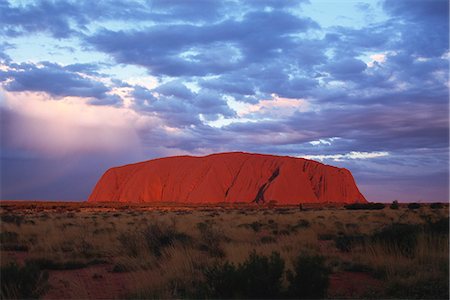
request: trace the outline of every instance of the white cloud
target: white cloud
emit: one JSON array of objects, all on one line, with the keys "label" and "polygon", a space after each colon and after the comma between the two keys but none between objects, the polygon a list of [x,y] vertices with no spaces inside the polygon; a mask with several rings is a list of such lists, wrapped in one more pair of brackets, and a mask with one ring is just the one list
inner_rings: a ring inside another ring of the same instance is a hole
[{"label": "white cloud", "polygon": [[27,92],[13,92],[0,91],[3,95],[2,105],[15,116],[11,120],[9,138],[11,145],[20,149],[25,149],[51,156],[67,155],[81,153],[109,153],[124,152],[135,153],[141,149],[141,143],[137,132],[142,126],[147,127],[153,124],[158,124],[158,120],[153,120],[149,117],[140,115],[130,109],[105,106],[93,106],[86,103],[87,99],[76,97],[66,97],[56,100],[43,93]]},{"label": "white cloud", "polygon": [[298,98],[287,98],[281,97],[275,94],[272,94],[272,99],[262,100],[255,104],[241,104],[241,108],[237,112],[240,117],[254,114],[263,115],[267,114],[267,115],[279,117],[283,117],[292,115],[295,111],[299,111],[303,112],[307,111],[309,107],[309,103],[306,99]]},{"label": "white cloud", "polygon": [[381,151],[383,152],[363,152],[354,151],[344,154],[319,155],[298,155],[298,158],[299,157],[307,159],[324,161],[325,160],[340,161],[353,159],[354,160],[360,160],[376,158],[380,157],[389,156],[389,152]]},{"label": "white cloud", "polygon": [[385,62],[386,60],[386,53],[380,53],[376,54],[370,55],[371,61],[370,60],[367,64],[368,67],[372,67],[376,64],[374,63],[378,63],[380,64]]},{"label": "white cloud", "polygon": [[340,139],[339,137],[331,137],[333,138],[328,138],[316,140],[309,142],[310,144],[314,146],[321,145],[326,145],[330,146],[331,145],[333,141]]}]

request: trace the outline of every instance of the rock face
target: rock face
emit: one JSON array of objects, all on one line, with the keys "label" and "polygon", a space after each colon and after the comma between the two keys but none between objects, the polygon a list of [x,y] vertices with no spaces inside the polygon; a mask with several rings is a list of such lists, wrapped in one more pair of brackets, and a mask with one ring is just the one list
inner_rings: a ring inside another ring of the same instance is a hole
[{"label": "rock face", "polygon": [[182,156],[162,158],[113,168],[106,171],[95,187],[88,201],[148,202],[169,202],[188,203],[253,202],[262,203],[275,201],[279,204],[320,203],[324,202],[343,203],[368,202],[358,189],[350,171],[301,158],[234,152],[214,154],[202,157]]}]

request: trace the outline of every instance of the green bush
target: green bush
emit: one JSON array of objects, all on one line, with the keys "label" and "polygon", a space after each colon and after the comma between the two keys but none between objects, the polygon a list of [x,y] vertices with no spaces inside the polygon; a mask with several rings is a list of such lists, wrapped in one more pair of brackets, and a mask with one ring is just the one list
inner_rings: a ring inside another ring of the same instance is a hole
[{"label": "green bush", "polygon": [[417,203],[409,203],[407,207],[409,208],[407,209],[419,209],[421,206],[421,204]]},{"label": "green bush", "polygon": [[127,232],[128,233],[123,233],[119,234],[117,238],[123,248],[128,256],[133,257],[137,257],[139,252],[139,247],[142,241],[142,236],[137,233]]},{"label": "green bush", "polygon": [[221,265],[217,265],[204,271],[205,281],[202,296],[208,298],[273,298],[279,298],[281,295],[281,282],[284,271],[284,261],[277,252],[273,252],[270,257],[262,256],[252,252],[247,260],[243,263],[236,266],[227,262]]},{"label": "green bush", "polygon": [[353,203],[355,204],[344,205],[345,209],[352,210],[380,210],[385,208],[385,205],[382,203]]},{"label": "green bush", "polygon": [[335,234],[329,233],[321,233],[323,234],[318,234],[318,240],[324,241],[333,240],[335,238]]},{"label": "green bush", "polygon": [[254,222],[250,224],[249,223],[250,228],[252,228],[255,232],[259,232],[263,225],[262,223],[256,221]]},{"label": "green bush", "polygon": [[297,228],[306,228],[310,227],[310,222],[307,220],[302,219],[301,221],[300,219],[296,225]]},{"label": "green bush", "polygon": [[34,259],[30,259],[25,262],[28,264],[37,266],[40,270],[69,270],[80,269],[85,268],[91,265],[102,264],[107,263],[107,261],[100,259],[95,259],[88,261],[81,261],[77,260],[69,261],[54,261],[49,259],[43,258],[38,258]]},{"label": "green bush", "polygon": [[390,206],[391,209],[399,209],[399,205],[397,200],[394,200]]},{"label": "green bush", "polygon": [[118,263],[116,264],[115,264],[111,271],[111,272],[116,273],[120,273],[127,272],[131,271],[131,268],[123,264],[119,263]]},{"label": "green bush", "polygon": [[444,207],[443,203],[442,203],[436,202],[438,203],[431,203],[430,206],[431,209],[442,209]]},{"label": "green bush", "polygon": [[184,244],[191,241],[191,237],[183,233],[177,232],[174,225],[164,227],[156,223],[150,225],[143,231],[143,235],[148,247],[154,255],[158,257],[162,255],[162,250],[166,247],[172,245],[177,241]]},{"label": "green bush", "polygon": [[6,231],[2,232],[0,232],[0,242],[1,244],[8,243],[17,243],[18,241],[18,233],[14,232]]},{"label": "green bush", "polygon": [[398,249],[403,255],[408,256],[412,255],[414,250],[417,243],[417,237],[422,228],[417,225],[394,223],[388,226],[384,228],[380,231],[372,235],[372,241],[380,243],[384,243],[389,246]]},{"label": "green bush", "polygon": [[327,289],[329,285],[329,278],[330,270],[325,265],[324,257],[320,256],[300,256],[295,263],[294,268],[294,272],[288,272],[287,277],[289,282],[288,297],[299,299],[313,299],[324,298],[326,295]]},{"label": "green bush", "polygon": [[237,266],[228,262],[208,268],[203,272],[205,280],[202,284],[198,285],[199,289],[191,298],[219,298],[223,299],[240,298],[250,299],[254,298],[261,299],[289,298],[304,299],[322,298],[326,296],[327,289],[329,285],[329,278],[330,270],[325,265],[324,257],[320,256],[306,256],[302,255],[297,258],[294,266],[294,270],[286,273],[289,284],[286,290],[283,288],[282,283],[285,265],[283,260],[277,252],[272,252],[271,256],[262,256],[253,251],[245,262]]},{"label": "green bush", "polygon": [[271,236],[263,236],[263,238],[262,236],[260,240],[261,242],[261,243],[265,244],[274,243],[276,242],[276,238],[275,238]]},{"label": "green bush", "polygon": [[344,252],[349,252],[356,243],[362,243],[364,240],[364,236],[360,235],[340,235],[335,238],[335,244],[336,248]]},{"label": "green bush", "polygon": [[443,218],[438,220],[435,222],[429,222],[427,225],[427,230],[432,233],[443,234],[449,234],[449,218],[447,217],[448,218]]},{"label": "green bush", "polygon": [[388,284],[386,290],[386,295],[389,295],[389,298],[406,299],[449,299],[449,283],[448,278],[424,279],[419,279],[412,283],[393,282]]},{"label": "green bush", "polygon": [[0,218],[2,222],[9,223],[14,223],[18,226],[19,226],[23,223],[24,219],[24,216],[19,215],[15,215],[11,214],[12,215],[1,215]]},{"label": "green bush", "polygon": [[15,263],[13,263],[1,267],[1,299],[23,299],[38,298],[43,295],[47,288],[48,273],[45,271],[41,271],[38,265],[31,263],[27,263],[22,268]]},{"label": "green bush", "polygon": [[199,245],[200,250],[207,252],[213,257],[224,257],[225,253],[221,246],[222,240],[228,240],[225,236],[210,223],[205,223],[201,222],[196,225],[200,232],[201,238],[200,247]]}]

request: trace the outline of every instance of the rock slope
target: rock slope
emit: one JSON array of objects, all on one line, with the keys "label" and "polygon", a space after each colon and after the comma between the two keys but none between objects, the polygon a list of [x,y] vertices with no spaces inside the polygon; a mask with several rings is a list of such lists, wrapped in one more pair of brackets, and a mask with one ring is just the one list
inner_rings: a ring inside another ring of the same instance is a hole
[{"label": "rock slope", "polygon": [[180,156],[163,158],[112,168],[106,171],[96,185],[88,201],[149,202],[205,203],[238,202],[247,202],[266,203],[270,201],[275,201],[280,204],[319,203],[346,203],[367,202],[358,189],[351,173],[346,169],[334,167],[310,160],[291,157],[235,152],[214,154],[202,157]]}]

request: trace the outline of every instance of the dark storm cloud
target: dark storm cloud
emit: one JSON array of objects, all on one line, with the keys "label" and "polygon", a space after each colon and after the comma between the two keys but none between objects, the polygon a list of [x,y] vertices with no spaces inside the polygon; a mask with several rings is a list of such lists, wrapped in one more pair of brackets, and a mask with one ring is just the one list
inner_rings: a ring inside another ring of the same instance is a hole
[{"label": "dark storm cloud", "polygon": [[6,71],[0,71],[0,80],[3,84],[4,88],[9,91],[42,91],[54,96],[71,96],[104,98],[108,89],[105,85],[99,82],[83,77],[75,72],[70,71],[71,67],[64,67],[57,64],[47,62],[43,62],[39,65],[30,63],[14,64],[9,65],[10,69]]},{"label": "dark storm cloud", "polygon": [[55,2],[47,1],[42,1],[24,6],[13,6],[8,0],[0,0],[0,23],[2,24],[0,32],[9,36],[16,36],[25,33],[48,31],[55,37],[60,38],[68,37],[73,31],[70,27],[69,21],[70,11],[77,15],[79,9],[71,3],[59,1]]},{"label": "dark storm cloud", "polygon": [[362,61],[357,59],[351,58],[346,58],[348,59],[339,60],[331,63],[324,69],[330,72],[333,78],[341,80],[342,79],[346,80],[347,79],[357,79],[360,75],[368,66]]},{"label": "dark storm cloud", "polygon": [[395,18],[399,19],[403,22],[399,28],[402,35],[404,50],[411,54],[422,55],[427,57],[434,56],[439,56],[448,51],[449,39],[448,31],[449,17],[449,2],[445,0],[422,1],[418,0],[386,0],[383,5],[384,9]]},{"label": "dark storm cloud", "polygon": [[194,93],[185,86],[185,85],[178,81],[172,81],[158,86],[154,91],[163,95],[168,96],[172,96],[183,99],[189,100],[194,97]]},{"label": "dark storm cloud", "polygon": [[325,43],[335,50],[335,57],[350,58],[358,55],[364,51],[370,51],[376,49],[386,49],[392,41],[392,38],[395,37],[395,31],[392,33],[393,25],[389,20],[388,22],[381,24],[370,24],[366,27],[358,29],[343,27],[341,26],[333,27],[330,32],[325,35],[324,40]]},{"label": "dark storm cloud", "polygon": [[32,2],[22,5],[17,5],[12,1],[0,0],[0,23],[2,26],[0,30],[0,34],[12,37],[27,34],[41,32],[49,33],[56,38],[67,38],[82,31],[87,29],[87,25],[93,21],[106,20],[124,20],[131,21],[152,19],[153,15],[152,12],[151,1],[144,3],[137,1],[130,0],[124,1],[119,0],[103,1],[49,1],[47,0]]},{"label": "dark storm cloud", "polygon": [[[394,105],[383,107],[378,106],[349,108],[345,110],[333,109],[307,113],[297,113],[282,125],[280,124],[275,125],[270,122],[263,126],[259,126],[254,123],[245,123],[229,125],[226,130],[248,136],[247,144],[264,145],[267,140],[264,136],[272,141],[280,132],[284,132],[284,139],[279,141],[284,145],[290,145],[291,154],[300,153],[313,155],[319,153],[323,154],[346,153],[353,151],[362,151],[369,152],[386,151],[390,152],[403,151],[409,149],[446,149],[448,145],[448,111],[445,105],[433,107],[427,107],[423,105]],[[320,148],[307,143],[313,140],[324,139],[337,137],[341,139],[332,142],[332,146],[324,146]]]},{"label": "dark storm cloud", "polygon": [[[176,76],[199,76],[211,74],[219,74],[239,69],[252,63],[259,63],[282,56],[282,50],[295,45],[288,34],[304,32],[312,28],[318,28],[317,24],[309,19],[302,19],[281,11],[273,11],[271,12],[251,12],[246,14],[241,21],[233,20],[226,20],[216,24],[199,26],[187,24],[175,25],[157,25],[138,31],[118,31],[102,30],[95,35],[87,38],[87,41],[101,51],[111,54],[118,62],[138,65],[147,67],[152,74],[159,76],[163,75]],[[266,32],[262,36],[261,32]]]},{"label": "dark storm cloud", "polygon": [[255,95],[255,88],[253,80],[246,76],[237,72],[233,72],[228,74],[225,74],[217,78],[209,79],[202,79],[199,81],[200,85],[206,88],[213,89],[217,91],[225,94],[232,95],[240,99],[241,99],[246,95]]}]

